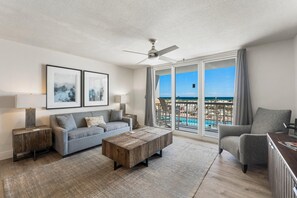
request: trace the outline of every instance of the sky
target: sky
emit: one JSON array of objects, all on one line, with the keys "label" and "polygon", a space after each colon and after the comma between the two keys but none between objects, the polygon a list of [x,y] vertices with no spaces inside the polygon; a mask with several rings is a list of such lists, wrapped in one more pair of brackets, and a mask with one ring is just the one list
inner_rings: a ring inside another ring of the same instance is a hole
[{"label": "sky", "polygon": [[[234,91],[235,69],[235,65],[230,67],[223,68],[209,69],[205,70],[205,97],[234,97]],[[198,97],[198,71],[193,71],[195,72],[180,73],[176,75],[176,97]],[[160,97],[171,97],[171,75],[166,75],[160,76]],[[193,88],[193,84],[195,84],[195,88]]]}]

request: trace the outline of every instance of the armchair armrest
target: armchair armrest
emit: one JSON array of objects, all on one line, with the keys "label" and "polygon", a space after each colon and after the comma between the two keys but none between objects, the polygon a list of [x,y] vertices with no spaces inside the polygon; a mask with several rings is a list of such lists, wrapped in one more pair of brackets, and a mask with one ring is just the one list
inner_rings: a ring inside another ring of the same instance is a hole
[{"label": "armchair armrest", "polygon": [[240,136],[241,134],[250,133],[251,129],[251,125],[219,125],[218,129],[219,137],[219,142],[223,137],[230,136]]},{"label": "armchair armrest", "polygon": [[267,162],[268,154],[267,135],[265,134],[241,134],[239,144],[240,162],[243,164],[255,163],[256,164],[266,164]]},{"label": "armchair armrest", "polygon": [[132,118],[127,117],[123,117],[122,120],[124,122],[128,123],[129,128],[130,126],[130,131],[132,131],[132,126],[133,128],[132,122]]}]

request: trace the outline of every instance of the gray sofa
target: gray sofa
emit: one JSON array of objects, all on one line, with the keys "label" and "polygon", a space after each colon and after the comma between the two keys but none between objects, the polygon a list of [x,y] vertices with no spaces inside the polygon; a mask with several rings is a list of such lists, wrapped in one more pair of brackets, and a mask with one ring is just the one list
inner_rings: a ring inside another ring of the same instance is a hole
[{"label": "gray sofa", "polygon": [[[85,149],[98,145],[102,144],[102,139],[108,137],[116,135],[133,130],[132,129],[132,118],[122,118],[122,120],[110,122],[110,118],[111,110],[103,110],[99,111],[86,112],[52,115],[50,117],[50,124],[53,130],[54,140],[54,146],[55,150],[63,156]],[[70,114],[73,116],[77,129],[72,130],[68,131],[66,129],[59,126],[56,116],[61,115],[68,115]],[[101,127],[92,127],[88,128],[84,117],[95,117],[97,116],[103,116],[106,123],[105,129]]]},{"label": "gray sofa", "polygon": [[271,110],[262,108],[258,108],[255,116],[252,125],[235,125],[231,126],[225,125],[219,125],[219,155],[224,149],[232,154],[239,160],[242,165],[242,171],[246,174],[248,164],[267,164],[268,156],[268,149],[266,133],[271,132],[285,132],[289,131],[283,126],[283,123],[289,123],[291,116],[291,110]]}]

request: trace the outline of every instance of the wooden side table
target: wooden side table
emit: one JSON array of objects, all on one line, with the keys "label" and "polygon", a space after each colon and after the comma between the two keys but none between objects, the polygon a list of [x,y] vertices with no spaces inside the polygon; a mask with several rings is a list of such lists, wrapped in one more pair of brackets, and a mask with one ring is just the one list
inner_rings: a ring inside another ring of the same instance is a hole
[{"label": "wooden side table", "polygon": [[18,154],[23,153],[29,152],[33,152],[33,159],[36,160],[36,152],[38,151],[45,150],[49,150],[49,149],[52,145],[52,130],[50,127],[46,126],[39,126],[34,128],[28,129],[22,128],[18,129],[14,129],[12,130],[13,142],[13,161],[16,161],[21,159],[17,157]]},{"label": "wooden side table", "polygon": [[139,128],[139,124],[137,120],[137,115],[131,114],[126,114],[122,117],[132,118],[132,124],[133,128],[131,129],[135,129]]}]

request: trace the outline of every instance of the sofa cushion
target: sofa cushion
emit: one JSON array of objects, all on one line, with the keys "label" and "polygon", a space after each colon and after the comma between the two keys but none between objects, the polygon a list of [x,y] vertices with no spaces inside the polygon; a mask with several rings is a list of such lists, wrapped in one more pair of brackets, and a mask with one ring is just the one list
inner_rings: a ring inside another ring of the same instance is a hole
[{"label": "sofa cushion", "polygon": [[92,117],[92,113],[90,112],[82,112],[78,113],[72,113],[73,117],[78,128],[83,127],[87,127],[87,124],[85,120],[85,117]]},{"label": "sofa cushion", "polygon": [[223,137],[221,140],[221,148],[228,151],[233,154],[233,155],[239,159],[239,146],[240,136],[226,136],[228,137]]},{"label": "sofa cushion", "polygon": [[123,112],[122,110],[111,110],[110,118],[110,122],[117,121],[121,121],[122,120]]},{"label": "sofa cushion", "polygon": [[66,114],[64,115],[57,115],[56,118],[57,122],[59,125],[59,126],[63,128],[67,131],[69,131],[77,128],[76,124],[72,115],[73,114]]},{"label": "sofa cushion", "polygon": [[104,133],[104,129],[100,127],[90,127],[92,128],[84,127],[80,127],[82,128],[78,128],[74,130],[68,132],[68,140],[71,140],[85,137],[90,136],[91,136]]},{"label": "sofa cushion", "polygon": [[104,121],[107,122],[109,122],[110,116],[110,110],[101,110],[99,111],[93,111],[92,114],[93,117],[102,116],[104,117]]},{"label": "sofa cushion", "polygon": [[102,127],[103,128],[107,127],[106,126],[106,122],[104,120],[103,116],[99,116],[97,117],[87,117],[85,118],[87,125],[87,127],[98,126]]},{"label": "sofa cushion", "polygon": [[128,123],[119,121],[114,121],[116,122],[110,122],[106,123],[106,131],[110,131],[115,130],[126,127],[128,127]]},{"label": "sofa cushion", "polygon": [[251,132],[253,134],[264,134],[268,132],[286,131],[285,127],[284,127],[283,123],[288,123],[290,122],[291,114],[291,110],[271,110],[262,108],[258,108],[252,125]]}]

